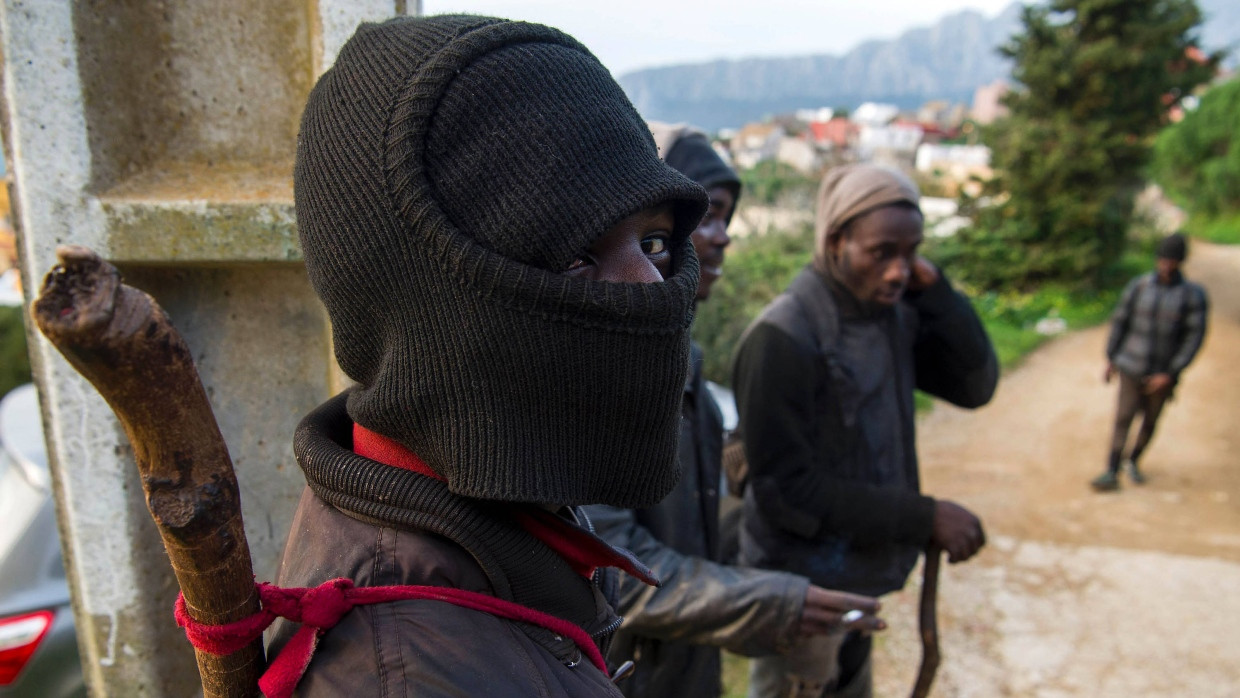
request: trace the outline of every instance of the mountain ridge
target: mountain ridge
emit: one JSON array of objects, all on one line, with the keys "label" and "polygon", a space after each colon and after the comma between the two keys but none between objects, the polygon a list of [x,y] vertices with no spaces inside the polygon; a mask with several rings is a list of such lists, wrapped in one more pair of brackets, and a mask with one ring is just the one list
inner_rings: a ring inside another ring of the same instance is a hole
[{"label": "mountain ridge", "polygon": [[[817,54],[777,58],[721,59],[707,62],[648,68],[623,74],[617,79],[639,111],[649,120],[692,123],[708,130],[738,126],[775,114],[823,106],[852,108],[864,101],[888,102],[909,109],[936,98],[969,104],[976,88],[1010,76],[1011,64],[995,50],[1020,28],[1020,2],[1014,2],[992,18],[973,9],[948,14],[933,25],[908,30],[893,40],[868,40],[842,54]],[[1230,0],[1198,0],[1207,20],[1201,31],[1202,43],[1209,49],[1229,48],[1240,42],[1240,4]]]}]

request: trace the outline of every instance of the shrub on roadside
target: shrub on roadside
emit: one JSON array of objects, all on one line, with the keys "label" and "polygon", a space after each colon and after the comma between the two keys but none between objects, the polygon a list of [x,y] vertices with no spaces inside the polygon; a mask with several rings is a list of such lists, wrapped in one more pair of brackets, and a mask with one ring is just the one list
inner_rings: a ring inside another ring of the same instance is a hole
[{"label": "shrub on roadside", "polygon": [[1240,242],[1240,143],[1240,80],[1233,79],[1211,89],[1202,96],[1198,108],[1187,113],[1181,121],[1164,129],[1156,139],[1149,172],[1175,202],[1184,207],[1190,216],[1186,227],[1191,234],[1222,242]]},{"label": "shrub on roadside", "polygon": [[791,232],[772,232],[736,239],[729,248],[723,276],[712,288],[711,297],[697,306],[693,334],[704,350],[704,373],[705,379],[731,386],[731,362],[736,343],[752,319],[787,286],[792,279],[812,258],[813,227],[806,224]]},{"label": "shrub on roadside", "polygon": [[812,206],[820,178],[815,175],[808,175],[800,172],[788,165],[774,160],[764,160],[753,167],[739,172],[743,188],[742,205],[748,204],[798,206],[807,204]]},{"label": "shrub on roadside", "polygon": [[7,394],[12,388],[31,381],[31,372],[27,350],[25,330],[23,322],[23,308],[19,306],[0,306],[0,396]]}]

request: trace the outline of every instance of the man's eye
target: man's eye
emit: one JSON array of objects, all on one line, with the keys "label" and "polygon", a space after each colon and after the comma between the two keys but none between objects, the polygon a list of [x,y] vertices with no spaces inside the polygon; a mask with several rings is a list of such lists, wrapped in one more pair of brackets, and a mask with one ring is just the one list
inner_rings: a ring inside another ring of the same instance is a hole
[{"label": "man's eye", "polygon": [[572,261],[565,271],[570,272],[583,268],[592,264],[592,260],[588,257],[579,257]]},{"label": "man's eye", "polygon": [[652,235],[645,238],[641,241],[642,252],[648,255],[656,255],[664,253],[667,249],[668,245],[668,241],[667,236],[661,235]]}]

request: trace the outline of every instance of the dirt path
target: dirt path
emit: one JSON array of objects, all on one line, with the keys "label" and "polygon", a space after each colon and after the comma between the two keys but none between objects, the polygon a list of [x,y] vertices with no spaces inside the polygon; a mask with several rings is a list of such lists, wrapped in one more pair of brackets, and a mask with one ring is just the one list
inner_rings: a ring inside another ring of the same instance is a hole
[{"label": "dirt path", "polygon": [[[983,517],[991,543],[974,563],[944,568],[940,606],[945,659],[933,696],[1240,696],[1240,510],[1240,265],[1240,248],[1195,243],[1186,274],[1207,286],[1211,299],[1210,330],[1201,354],[1188,370],[1144,460],[1149,483],[1104,496],[1091,492],[1086,483],[1103,468],[1117,388],[1101,383],[1105,327],[1077,333],[1054,340],[1005,377],[992,404],[974,413],[940,405],[919,424],[919,446],[925,491],[963,503]],[[888,600],[888,615],[893,627],[876,645],[876,696],[908,694],[920,652],[915,629],[916,582]]]}]

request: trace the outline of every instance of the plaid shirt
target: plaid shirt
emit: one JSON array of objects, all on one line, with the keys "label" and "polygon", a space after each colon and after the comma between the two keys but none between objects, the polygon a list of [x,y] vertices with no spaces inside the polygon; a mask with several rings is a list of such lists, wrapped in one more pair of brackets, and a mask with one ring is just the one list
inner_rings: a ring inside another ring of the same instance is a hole
[{"label": "plaid shirt", "polygon": [[1133,279],[1125,289],[1111,319],[1111,329],[1106,351],[1108,358],[1124,374],[1140,377],[1160,373],[1167,373],[1175,377],[1191,362],[1202,344],[1207,324],[1208,300],[1202,287],[1186,280],[1179,273],[1167,284],[1159,283],[1155,271]]}]

